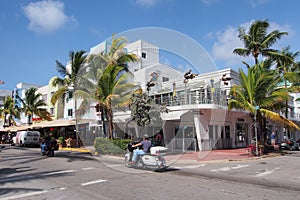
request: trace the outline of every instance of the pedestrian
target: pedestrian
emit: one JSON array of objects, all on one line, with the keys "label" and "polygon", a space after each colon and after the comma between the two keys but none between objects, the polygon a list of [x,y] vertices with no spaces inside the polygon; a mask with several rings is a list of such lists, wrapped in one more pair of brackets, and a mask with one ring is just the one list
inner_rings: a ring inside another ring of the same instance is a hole
[{"label": "pedestrian", "polygon": [[161,131],[157,133],[155,139],[157,147],[158,146],[164,145],[163,144],[163,136]]},{"label": "pedestrian", "polygon": [[276,142],[276,136],[274,130],[271,134],[271,145],[274,146],[275,146]]}]

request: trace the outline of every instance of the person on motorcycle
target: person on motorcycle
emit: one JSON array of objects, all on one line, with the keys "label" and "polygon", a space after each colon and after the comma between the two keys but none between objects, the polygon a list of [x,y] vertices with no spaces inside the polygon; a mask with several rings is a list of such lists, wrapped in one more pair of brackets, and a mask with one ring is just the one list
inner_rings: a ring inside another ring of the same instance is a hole
[{"label": "person on motorcycle", "polygon": [[42,155],[44,155],[47,149],[47,145],[45,140],[43,139],[41,143],[41,151]]},{"label": "person on motorcycle", "polygon": [[143,155],[148,152],[150,151],[150,147],[152,146],[151,140],[150,142],[148,135],[145,134],[142,142],[138,143],[134,145],[132,145],[133,149],[135,147],[143,147],[143,149],[135,149],[133,153],[132,162],[129,164],[134,164],[137,160],[137,156],[139,155]]}]

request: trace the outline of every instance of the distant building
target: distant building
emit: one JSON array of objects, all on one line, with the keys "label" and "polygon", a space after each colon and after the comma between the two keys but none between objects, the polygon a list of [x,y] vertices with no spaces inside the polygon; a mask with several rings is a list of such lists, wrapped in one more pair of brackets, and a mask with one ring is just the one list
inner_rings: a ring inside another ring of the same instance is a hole
[{"label": "distant building", "polygon": [[[0,90],[0,108],[3,108],[5,100],[7,96],[11,96],[12,95],[12,91],[10,90]],[[0,120],[0,131],[3,130],[4,122],[4,118],[1,117]]]},{"label": "distant building", "polygon": [[[12,96],[15,102],[15,107],[22,108],[23,108],[23,105],[21,100],[19,99],[24,99],[25,97],[25,93],[28,89],[32,87],[36,88],[40,88],[42,86],[35,84],[33,84],[21,82],[17,84],[15,89],[12,92]],[[17,125],[26,124],[28,119],[26,115],[25,117],[25,113],[21,113],[21,117],[20,120],[16,119],[16,121]]]}]

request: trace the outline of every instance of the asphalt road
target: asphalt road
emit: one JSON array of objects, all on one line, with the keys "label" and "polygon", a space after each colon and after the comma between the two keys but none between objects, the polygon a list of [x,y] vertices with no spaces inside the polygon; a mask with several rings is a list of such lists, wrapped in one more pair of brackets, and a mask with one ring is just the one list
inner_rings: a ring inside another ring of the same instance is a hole
[{"label": "asphalt road", "polygon": [[123,158],[107,157],[94,157],[87,153],[83,153],[64,151],[57,151],[55,157],[44,157],[40,155],[38,148],[6,147],[0,154],[0,199],[51,199],[122,199],[226,199],[296,199],[300,197],[300,177],[299,166],[300,152],[295,152],[286,156],[234,162],[190,163],[182,163],[171,165],[168,170],[160,173],[126,168],[123,163]]}]

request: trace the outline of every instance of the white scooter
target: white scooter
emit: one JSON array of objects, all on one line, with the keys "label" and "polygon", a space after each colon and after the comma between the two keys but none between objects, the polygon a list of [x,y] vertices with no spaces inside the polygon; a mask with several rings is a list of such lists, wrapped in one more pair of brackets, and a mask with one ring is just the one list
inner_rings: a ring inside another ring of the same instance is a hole
[{"label": "white scooter", "polygon": [[165,169],[169,166],[166,165],[166,159],[165,161],[164,155],[166,155],[167,149],[166,147],[159,146],[151,147],[150,149],[150,153],[147,153],[143,155],[138,155],[137,160],[133,165],[129,163],[132,161],[133,152],[135,148],[132,147],[132,144],[128,144],[127,148],[127,152],[125,155],[125,165],[129,168],[145,169],[157,171]]}]

